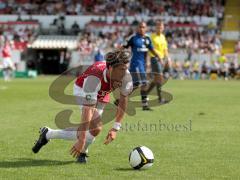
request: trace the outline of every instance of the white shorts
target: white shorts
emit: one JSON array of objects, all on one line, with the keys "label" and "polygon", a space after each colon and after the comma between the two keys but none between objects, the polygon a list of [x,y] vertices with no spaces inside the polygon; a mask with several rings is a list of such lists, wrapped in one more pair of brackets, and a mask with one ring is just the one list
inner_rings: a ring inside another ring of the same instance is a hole
[{"label": "white shorts", "polygon": [[[76,96],[83,97],[84,99],[85,95],[85,94],[82,88],[75,84],[74,83],[73,90],[73,95]],[[99,116],[102,116],[104,108],[106,104],[107,103],[104,103],[97,101],[96,108]],[[82,104],[84,103],[80,102],[79,101],[81,100],[77,99],[77,103],[78,103],[81,110],[82,110],[83,105]]]},{"label": "white shorts", "polygon": [[6,68],[10,68],[14,70],[15,68],[13,63],[9,57],[5,58],[3,58],[3,68],[6,69]]}]

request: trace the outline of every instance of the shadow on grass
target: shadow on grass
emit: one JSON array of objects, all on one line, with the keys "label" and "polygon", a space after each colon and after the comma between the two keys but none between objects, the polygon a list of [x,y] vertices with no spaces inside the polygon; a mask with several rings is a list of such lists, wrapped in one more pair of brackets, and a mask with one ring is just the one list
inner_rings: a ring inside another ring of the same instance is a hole
[{"label": "shadow on grass", "polygon": [[41,159],[41,160],[26,158],[22,158],[11,161],[0,161],[0,168],[20,168],[29,167],[46,166],[60,166],[69,164],[74,163],[76,162],[72,161],[67,161],[49,160]]},{"label": "shadow on grass", "polygon": [[134,171],[134,169],[132,168],[117,168],[113,170],[120,171]]}]

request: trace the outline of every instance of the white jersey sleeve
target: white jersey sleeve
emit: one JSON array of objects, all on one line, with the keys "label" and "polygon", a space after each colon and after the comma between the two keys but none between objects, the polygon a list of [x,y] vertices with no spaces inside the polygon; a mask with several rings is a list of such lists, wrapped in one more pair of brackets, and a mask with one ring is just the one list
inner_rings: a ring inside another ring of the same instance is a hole
[{"label": "white jersey sleeve", "polygon": [[88,77],[84,79],[82,90],[83,90],[83,95],[82,93],[84,100],[84,104],[96,104],[97,102],[98,91],[101,89],[101,82],[99,78],[95,76],[88,76]]},{"label": "white jersey sleeve", "polygon": [[120,93],[125,96],[127,96],[132,92],[133,88],[133,86],[132,77],[129,71],[127,69],[125,76],[123,77],[122,86],[118,89],[120,89]]}]

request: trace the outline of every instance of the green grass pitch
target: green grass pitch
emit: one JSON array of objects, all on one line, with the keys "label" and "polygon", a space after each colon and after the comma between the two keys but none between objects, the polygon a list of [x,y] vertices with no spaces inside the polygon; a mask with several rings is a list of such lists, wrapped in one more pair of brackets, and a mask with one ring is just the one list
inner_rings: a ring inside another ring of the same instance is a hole
[{"label": "green grass pitch", "polygon": [[[60,111],[67,108],[74,108],[73,122],[79,122],[78,107],[60,104],[51,99],[48,94],[48,88],[55,77],[46,76],[35,79],[16,79],[9,83],[0,80],[0,173],[0,179],[124,179],[228,179],[240,179],[240,161],[239,157],[240,147],[240,81],[187,81],[169,80],[163,89],[171,93],[175,99],[169,104],[154,108],[153,112],[143,112],[139,107],[135,116],[126,116],[124,123],[124,128],[118,135],[117,139],[108,146],[103,144],[106,134],[112,123],[105,124],[103,131],[90,148],[89,156],[89,163],[85,165],[76,164],[74,159],[68,154],[73,142],[60,140],[52,141],[37,154],[31,152],[32,145],[38,136],[39,127],[46,125],[52,128],[56,128],[54,117]],[[128,163],[128,156],[131,149],[140,145],[145,145],[153,151],[155,158],[154,166],[147,170],[132,170]],[[71,86],[67,91],[71,92]]]}]

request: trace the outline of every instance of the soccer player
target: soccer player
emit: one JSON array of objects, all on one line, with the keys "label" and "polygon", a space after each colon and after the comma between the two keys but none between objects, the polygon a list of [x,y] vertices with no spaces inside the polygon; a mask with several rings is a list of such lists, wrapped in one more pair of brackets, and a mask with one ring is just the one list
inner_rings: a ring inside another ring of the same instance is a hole
[{"label": "soccer player", "polygon": [[152,33],[151,35],[151,39],[155,50],[159,57],[160,57],[161,61],[159,61],[156,57],[156,55],[150,52],[151,64],[151,66],[154,78],[154,81],[150,84],[148,89],[147,92],[148,94],[156,85],[158,97],[160,103],[164,103],[164,101],[162,97],[161,96],[161,84],[163,81],[163,72],[164,64],[164,59],[167,59],[167,63],[165,60],[165,62],[167,65],[171,65],[171,60],[169,56],[168,49],[168,44],[164,34],[163,35],[164,28],[164,24],[162,21],[158,20],[156,23],[156,27],[155,33]]},{"label": "soccer player", "polygon": [[4,80],[6,81],[10,81],[12,76],[12,73],[15,69],[14,65],[11,59],[11,47],[8,41],[6,40],[4,43],[3,49],[2,49],[3,65],[3,72]]},{"label": "soccer player", "polygon": [[87,154],[89,145],[94,141],[96,136],[102,131],[102,125],[101,116],[105,106],[110,101],[110,92],[118,88],[120,91],[120,97],[119,104],[117,108],[116,119],[113,126],[109,131],[104,143],[108,144],[116,138],[117,131],[120,130],[125,111],[127,106],[128,96],[132,91],[133,88],[131,75],[128,70],[128,64],[132,54],[126,50],[117,50],[106,54],[105,58],[106,62],[97,62],[90,66],[83,74],[79,76],[75,82],[73,92],[77,99],[77,101],[81,108],[81,123],[78,129],[74,129],[54,130],[44,126],[40,131],[40,135],[38,140],[32,149],[35,154],[41,149],[41,147],[48,143],[50,139],[57,139],[76,140],[76,143],[71,147],[70,154],[77,158],[77,162],[82,163],[87,163]]},{"label": "soccer player", "polygon": [[162,63],[160,58],[159,56],[153,47],[152,42],[150,38],[146,33],[147,29],[147,26],[145,22],[140,22],[138,26],[137,33],[130,36],[127,40],[123,46],[123,48],[127,48],[131,47],[132,52],[133,56],[132,56],[129,70],[132,75],[133,83],[134,88],[137,88],[140,84],[141,86],[141,92],[142,106],[143,110],[150,110],[152,109],[148,106],[147,89],[147,84],[146,69],[145,64],[147,56],[147,52],[150,50],[157,61],[158,60]]}]

